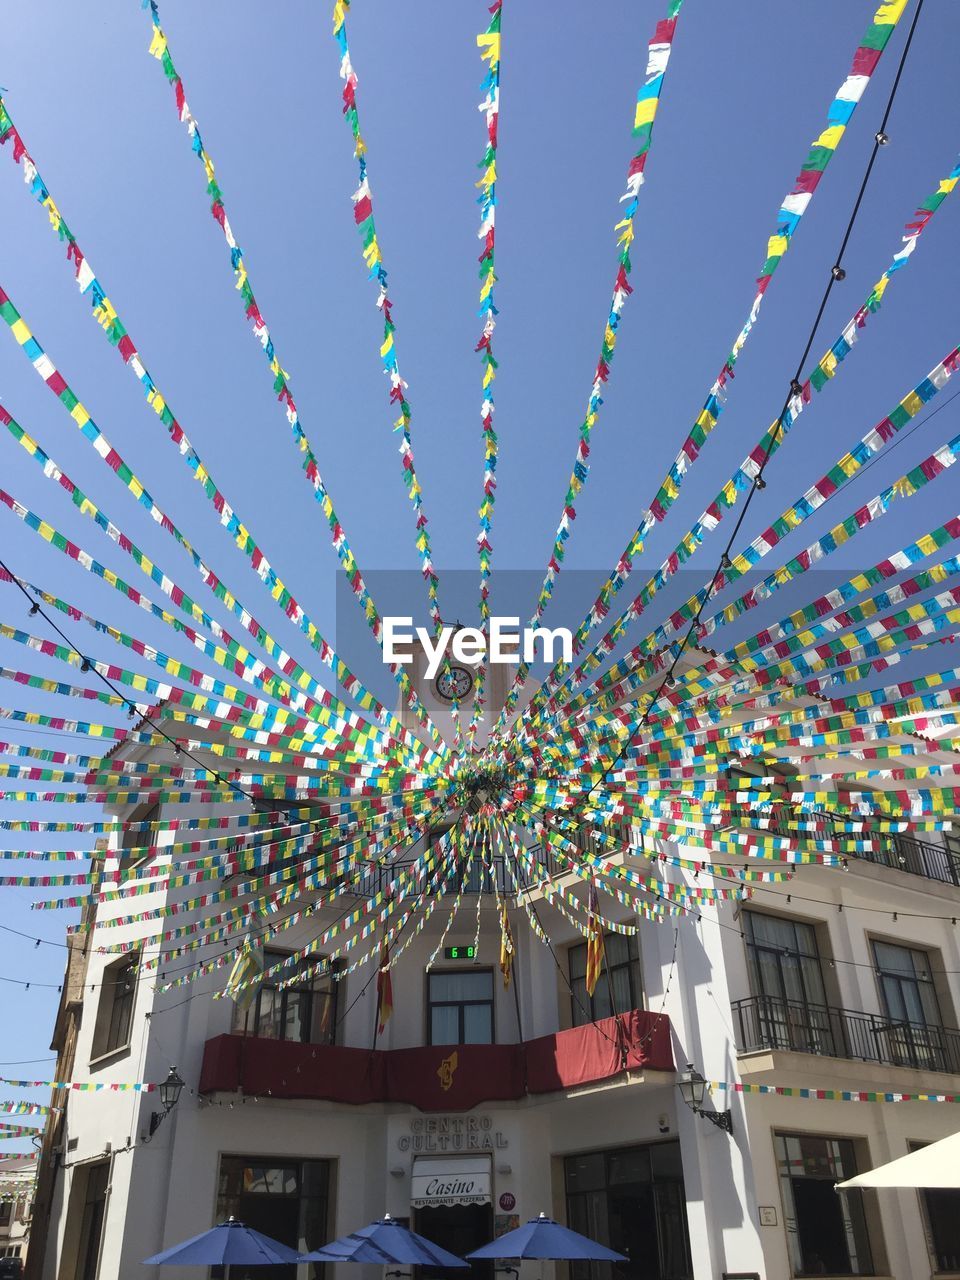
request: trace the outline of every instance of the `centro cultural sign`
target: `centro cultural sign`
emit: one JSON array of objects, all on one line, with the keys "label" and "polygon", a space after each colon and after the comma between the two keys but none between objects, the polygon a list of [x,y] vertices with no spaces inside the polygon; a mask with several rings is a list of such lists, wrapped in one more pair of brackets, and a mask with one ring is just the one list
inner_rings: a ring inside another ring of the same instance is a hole
[{"label": "centro cultural sign", "polygon": [[409,1133],[400,1135],[397,1141],[398,1149],[403,1152],[428,1153],[486,1151],[490,1152],[506,1148],[509,1143],[502,1132],[494,1129],[492,1118],[486,1115],[474,1116],[446,1116],[416,1117],[410,1121]]}]

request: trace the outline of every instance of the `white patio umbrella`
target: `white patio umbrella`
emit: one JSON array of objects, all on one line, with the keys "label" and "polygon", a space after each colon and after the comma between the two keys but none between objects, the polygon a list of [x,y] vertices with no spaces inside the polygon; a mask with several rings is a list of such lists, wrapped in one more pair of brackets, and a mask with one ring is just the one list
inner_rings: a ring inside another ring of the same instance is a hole
[{"label": "white patio umbrella", "polygon": [[865,1187],[960,1188],[960,1132],[837,1184],[838,1189]]}]

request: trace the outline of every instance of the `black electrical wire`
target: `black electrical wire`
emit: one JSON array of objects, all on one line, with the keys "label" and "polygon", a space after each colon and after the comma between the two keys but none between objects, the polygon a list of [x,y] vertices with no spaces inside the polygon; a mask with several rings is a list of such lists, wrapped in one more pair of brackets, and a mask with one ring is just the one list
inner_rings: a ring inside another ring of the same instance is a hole
[{"label": "black electrical wire", "polygon": [[[4,570],[11,581],[31,604],[30,612],[32,616],[40,616],[81,660],[81,668],[92,672],[121,702],[132,713],[136,713],[136,707],[110,679],[99,671],[95,663],[73,644],[70,638],[58,624],[37,601],[31,599],[30,593],[0,557],[0,569]],[[183,747],[162,728],[143,715],[138,729],[147,728],[166,740],[174,749],[177,755],[186,757],[202,768],[209,771],[219,783],[225,784],[254,807],[263,797],[255,797],[208,765],[188,749]],[[0,982],[21,985],[26,989],[37,986],[62,989],[62,984],[48,983],[37,983],[0,976]],[[303,806],[297,805],[286,807],[275,801],[270,801],[277,804],[277,811],[291,817]],[[115,983],[99,983],[92,986],[101,987],[121,984]],[[22,934],[36,943],[46,941],[36,939],[32,935]],[[347,908],[337,920],[341,919],[353,908]],[[0,926],[13,933],[19,932],[7,926]],[[147,975],[138,976],[137,981],[147,980]],[[47,945],[67,945],[51,943]]]},{"label": "black electrical wire", "polygon": [[583,805],[619,764],[641,730],[648,724],[650,715],[666,689],[675,685],[675,670],[699,625],[702,615],[714,592],[725,567],[730,563],[730,554],[756,492],[767,487],[763,474],[782,431],[784,419],[791,401],[801,390],[800,380],[834,285],[846,277],[842,262],[879,150],[889,142],[886,128],[924,1],[918,0],[879,128],[874,137],[874,142],[862,181],[814,320],[784,402],[766,447],[757,473],[744,501],[703,599],[682,638],[663,679],[651,698],[636,729],[627,739],[617,756],[587,793]]},{"label": "black electrical wire", "polygon": [[[96,663],[75,646],[68,635],[37,601],[32,599],[28,590],[0,557],[0,569],[4,570],[11,581],[30,603],[30,611],[33,616],[39,615],[81,660],[81,670],[93,673],[122,703],[131,715],[138,714],[136,704],[128,698],[118,686],[98,669]],[[158,724],[152,721],[144,713],[137,727],[138,731],[146,727],[167,741],[174,749],[176,755],[188,758],[201,768],[212,773],[216,781],[228,787],[255,807],[259,799],[246,791],[238,784],[224,776],[178,742]],[[284,812],[291,817],[301,805],[286,806],[278,804],[277,812]]]}]

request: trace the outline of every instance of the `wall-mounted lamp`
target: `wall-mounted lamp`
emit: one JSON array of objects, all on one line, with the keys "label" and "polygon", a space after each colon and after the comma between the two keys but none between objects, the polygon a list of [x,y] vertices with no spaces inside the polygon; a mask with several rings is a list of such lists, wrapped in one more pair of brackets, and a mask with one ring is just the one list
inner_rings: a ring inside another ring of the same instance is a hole
[{"label": "wall-mounted lamp", "polygon": [[159,1085],[158,1090],[163,1111],[157,1112],[152,1112],[150,1117],[148,1133],[141,1136],[141,1141],[146,1143],[150,1141],[158,1128],[176,1105],[178,1101],[185,1082],[179,1075],[176,1066],[171,1066],[165,1080]]},{"label": "wall-mounted lamp", "polygon": [[512,1173],[512,1167],[510,1164],[504,1163],[497,1166],[497,1173],[501,1175],[508,1175]]},{"label": "wall-mounted lamp", "polygon": [[401,1178],[405,1176],[406,1170],[402,1167],[397,1166],[390,1169],[391,1176],[397,1178]]},{"label": "wall-mounted lamp", "polygon": [[684,1102],[695,1114],[707,1119],[719,1128],[732,1135],[732,1119],[730,1110],[720,1112],[704,1110],[703,1105],[706,1093],[706,1081],[700,1072],[694,1068],[693,1064],[688,1063],[678,1082],[678,1087]]}]

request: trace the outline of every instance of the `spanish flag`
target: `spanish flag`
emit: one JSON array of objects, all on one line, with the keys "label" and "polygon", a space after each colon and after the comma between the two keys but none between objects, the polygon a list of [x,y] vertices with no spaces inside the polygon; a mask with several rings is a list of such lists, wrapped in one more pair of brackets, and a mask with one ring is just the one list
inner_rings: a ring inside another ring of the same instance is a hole
[{"label": "spanish flag", "polygon": [[506,901],[501,902],[501,943],[499,965],[503,977],[504,989],[509,989],[512,973],[512,969],[515,951],[515,946],[508,917]]},{"label": "spanish flag", "polygon": [[605,957],[603,933],[599,917],[599,904],[595,884],[591,879],[588,900],[589,905],[585,983],[588,996],[592,997],[602,972]]},{"label": "spanish flag", "polygon": [[245,1011],[254,1001],[258,993],[263,973],[263,954],[262,941],[258,932],[259,918],[254,914],[249,931],[227,980],[224,994],[234,1002],[238,1009]]},{"label": "spanish flag", "polygon": [[392,980],[389,964],[389,952],[385,933],[381,943],[380,959],[377,980],[377,1036],[382,1034],[393,1011]]}]

